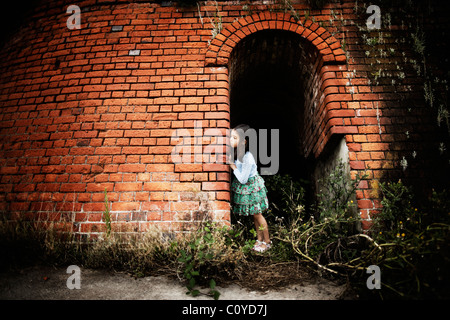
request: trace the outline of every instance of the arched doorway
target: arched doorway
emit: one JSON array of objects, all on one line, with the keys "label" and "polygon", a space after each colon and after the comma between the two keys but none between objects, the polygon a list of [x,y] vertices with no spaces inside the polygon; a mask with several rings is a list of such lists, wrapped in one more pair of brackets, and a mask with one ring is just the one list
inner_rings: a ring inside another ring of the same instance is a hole
[{"label": "arched doorway", "polygon": [[280,129],[280,161],[278,173],[287,173],[297,178],[312,180],[324,175],[326,171],[342,152],[348,152],[346,138],[357,131],[357,127],[345,121],[350,95],[346,93],[344,74],[347,70],[346,57],[338,41],[324,28],[309,20],[302,23],[295,21],[289,14],[271,13],[263,12],[240,19],[228,26],[212,40],[206,54],[206,66],[211,68],[211,72],[217,72],[226,67],[229,93],[227,101],[230,114],[230,128],[240,123],[246,123],[256,129]]},{"label": "arched doorway", "polygon": [[[307,179],[309,171],[302,143],[305,98],[304,94],[305,78],[310,76],[306,62],[307,46],[299,35],[288,31],[280,30],[264,30],[250,35],[239,42],[231,53],[229,61],[229,75],[231,128],[240,123],[246,123],[255,129],[267,129],[269,134],[271,129],[279,129],[279,165],[277,173],[282,174],[289,174],[293,177]],[[264,165],[259,161],[260,170]]]}]

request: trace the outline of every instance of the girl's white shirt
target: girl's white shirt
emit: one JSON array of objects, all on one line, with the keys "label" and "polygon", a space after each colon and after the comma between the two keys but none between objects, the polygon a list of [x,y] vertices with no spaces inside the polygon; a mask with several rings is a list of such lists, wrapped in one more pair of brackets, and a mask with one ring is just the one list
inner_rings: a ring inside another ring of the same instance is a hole
[{"label": "girl's white shirt", "polygon": [[232,170],[235,176],[241,184],[243,184],[247,183],[248,179],[256,175],[257,173],[257,167],[256,162],[252,154],[248,150],[243,157],[242,162],[238,159],[235,160],[236,169]]}]

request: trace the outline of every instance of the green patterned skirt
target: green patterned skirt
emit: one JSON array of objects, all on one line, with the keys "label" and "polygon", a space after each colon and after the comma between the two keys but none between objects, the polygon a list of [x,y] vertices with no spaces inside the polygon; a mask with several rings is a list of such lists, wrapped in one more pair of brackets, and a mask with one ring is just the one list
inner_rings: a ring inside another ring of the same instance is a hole
[{"label": "green patterned skirt", "polygon": [[259,214],[263,212],[267,209],[269,205],[267,195],[267,190],[264,183],[264,179],[258,174],[253,177],[249,178],[246,184],[242,184],[234,177],[231,187],[232,195],[232,207],[233,213],[242,215],[246,216],[250,215]]}]

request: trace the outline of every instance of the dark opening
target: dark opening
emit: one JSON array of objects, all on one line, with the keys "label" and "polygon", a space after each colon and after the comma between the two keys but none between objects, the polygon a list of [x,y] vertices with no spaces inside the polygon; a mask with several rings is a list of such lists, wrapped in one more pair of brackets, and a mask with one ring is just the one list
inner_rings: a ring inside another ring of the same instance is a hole
[{"label": "dark opening", "polygon": [[[247,37],[237,44],[230,57],[230,102],[231,128],[241,123],[245,123],[256,129],[275,129],[279,129],[279,167],[278,174],[289,174],[294,178],[309,179],[310,169],[303,153],[302,136],[304,105],[304,88],[302,79],[308,76],[308,69],[300,62],[305,61],[306,51],[300,35],[286,31],[267,30],[255,33]],[[259,172],[264,165],[258,161]]]}]

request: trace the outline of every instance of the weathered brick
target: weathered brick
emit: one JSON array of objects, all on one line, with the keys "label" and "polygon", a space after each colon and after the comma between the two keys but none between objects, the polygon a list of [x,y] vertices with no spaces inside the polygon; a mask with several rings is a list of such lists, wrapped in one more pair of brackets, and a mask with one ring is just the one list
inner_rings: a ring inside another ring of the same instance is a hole
[{"label": "weathered brick", "polygon": [[209,191],[209,190],[213,191],[218,190],[223,190],[225,191],[229,189],[229,183],[227,182],[202,182],[202,190]]},{"label": "weathered brick", "polygon": [[[330,21],[330,26],[312,21],[295,22],[290,13],[270,12],[270,4],[260,4],[256,13],[240,17],[242,6],[225,4],[218,7],[223,18],[221,31],[212,39],[209,31],[203,28],[196,7],[186,8],[181,12],[173,5],[135,3],[129,7],[107,1],[83,13],[83,20],[92,22],[80,31],[70,31],[65,43],[61,44],[45,12],[29,19],[38,26],[25,34],[19,27],[13,36],[28,44],[28,50],[22,51],[12,42],[6,43],[1,52],[2,86],[0,90],[0,135],[3,141],[0,159],[0,190],[12,198],[12,209],[19,212],[45,210],[49,215],[52,210],[83,210],[91,213],[75,212],[76,232],[95,233],[106,231],[101,219],[106,187],[117,231],[146,231],[153,222],[177,232],[191,228],[204,217],[195,212],[199,206],[198,194],[207,194],[211,203],[211,216],[219,220],[229,220],[230,170],[229,165],[213,163],[196,150],[189,159],[195,163],[173,163],[171,154],[177,141],[172,138],[175,129],[188,129],[191,136],[199,120],[203,129],[214,128],[227,129],[238,113],[230,110],[230,98],[235,98],[253,86],[249,79],[251,64],[266,56],[271,58],[275,68],[289,70],[284,77],[269,79],[282,87],[294,85],[300,111],[297,115],[302,140],[296,142],[307,158],[319,158],[337,137],[345,137],[349,151],[351,174],[368,173],[367,180],[362,181],[356,193],[362,218],[367,219],[380,208],[379,192],[374,181],[384,176],[391,177],[398,168],[400,159],[419,147],[418,142],[427,131],[418,124],[425,121],[427,112],[421,110],[422,89],[419,79],[410,74],[395,86],[369,85],[370,75],[377,71],[369,65],[377,59],[367,55],[359,37],[335,18],[330,12],[340,12],[347,22],[354,19],[353,4],[346,1],[315,10],[314,17],[319,21]],[[297,33],[299,42],[292,40],[282,48],[258,45],[258,31],[272,28],[279,44]],[[395,54],[377,61],[376,67],[395,72],[394,62],[399,65],[404,60]],[[408,99],[405,94],[410,83],[416,96]],[[292,3],[294,10],[303,13],[304,3]],[[346,34],[346,47],[333,35]],[[396,43],[395,49],[408,55],[410,50]],[[303,51],[289,55],[300,43]],[[51,217],[55,221],[63,217],[56,212]],[[290,121],[280,105],[281,116]],[[212,140],[204,138],[202,148]],[[0,202],[0,208],[6,208],[6,201]],[[395,46],[389,33],[389,45]],[[115,26],[108,26],[108,21],[115,21]],[[246,101],[240,105],[244,114]],[[151,19],[144,18],[150,11]]]},{"label": "weathered brick", "polygon": [[142,190],[142,184],[141,182],[135,183],[128,182],[126,183],[116,183],[114,189],[116,191],[138,191]]}]

